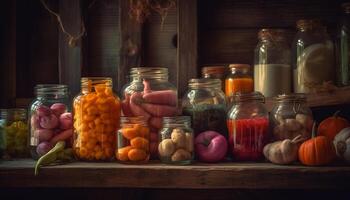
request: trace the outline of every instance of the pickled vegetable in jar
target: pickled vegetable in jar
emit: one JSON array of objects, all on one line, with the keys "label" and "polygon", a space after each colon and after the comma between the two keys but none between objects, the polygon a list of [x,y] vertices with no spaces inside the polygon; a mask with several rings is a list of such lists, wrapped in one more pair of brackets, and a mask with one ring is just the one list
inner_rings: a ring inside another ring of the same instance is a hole
[{"label": "pickled vegetable in jar", "polygon": [[188,116],[179,116],[175,117],[163,117],[163,127],[159,133],[159,140],[160,142],[158,148],[160,160],[165,163],[172,164],[189,164],[193,161],[194,157],[194,135],[193,131],[191,127],[191,118]]},{"label": "pickled vegetable in jar", "polygon": [[32,103],[29,108],[30,122],[30,146],[31,154],[33,159],[38,159],[49,151],[60,141],[66,141],[66,147],[69,148],[72,144],[73,129],[72,114],[69,112],[70,108],[68,87],[67,85],[53,84],[45,84],[41,85],[37,85],[35,88],[36,99]]},{"label": "pickled vegetable in jar", "polygon": [[246,64],[230,64],[229,66],[230,70],[230,74],[226,77],[225,84],[225,91],[226,97],[230,98],[235,94],[238,92],[243,93],[249,93],[254,91],[254,84],[250,69],[250,66]]},{"label": "pickled vegetable in jar", "polygon": [[228,113],[227,125],[229,133],[229,145],[233,155],[233,159],[239,161],[258,161],[264,158],[263,154],[263,150],[264,146],[268,143],[269,137],[268,131],[269,129],[269,120],[268,113],[263,104],[264,97],[261,93],[257,92],[253,92],[244,94],[238,93],[234,96],[234,105]]},{"label": "pickled vegetable in jar", "polygon": [[79,160],[90,161],[108,161],[113,159],[116,146],[116,137],[119,126],[121,109],[120,106],[120,99],[112,92],[112,79],[105,77],[85,77],[81,79],[81,93],[74,98],[73,105],[74,133],[74,142],[73,147],[75,155]]},{"label": "pickled vegetable in jar", "polygon": [[2,150],[2,154],[3,154],[2,158],[6,160],[14,158],[24,158],[29,156],[29,152],[27,146],[28,135],[27,112],[25,109],[0,109],[0,145]]}]

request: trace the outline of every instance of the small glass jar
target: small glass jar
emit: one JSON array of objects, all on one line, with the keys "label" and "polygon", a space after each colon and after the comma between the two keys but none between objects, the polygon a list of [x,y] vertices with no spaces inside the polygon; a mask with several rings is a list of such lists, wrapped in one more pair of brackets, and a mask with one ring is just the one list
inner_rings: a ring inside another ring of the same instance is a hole
[{"label": "small glass jar", "polygon": [[[124,86],[122,93],[123,94],[122,107],[123,115],[131,117],[143,116],[148,123],[151,131],[151,146],[158,146],[158,134],[159,130],[162,126],[162,117],[167,117],[176,116],[179,112],[177,105],[178,104],[177,89],[168,80],[168,68],[150,67],[141,67],[139,68],[131,68],[130,74],[131,82]],[[155,149],[151,149],[151,154],[152,158],[157,158],[158,154],[156,147]]]},{"label": "small glass jar", "polygon": [[83,77],[81,80],[81,93],[76,96],[73,101],[74,136],[73,150],[77,159],[87,161],[109,161],[113,158],[116,147],[116,137],[119,126],[121,109],[119,97],[114,94],[112,88],[112,79],[107,77]]},{"label": "small glass jar", "polygon": [[308,139],[311,137],[313,122],[313,118],[311,109],[306,105],[306,95],[299,93],[300,94],[281,95],[277,96],[275,100],[275,105],[271,112],[271,117],[273,137],[274,140],[280,140],[289,139],[293,140],[296,136],[301,135],[303,138]]},{"label": "small glass jar", "polygon": [[174,164],[189,164],[193,161],[194,157],[194,135],[193,131],[191,127],[191,118],[188,116],[180,116],[176,117],[163,117],[163,127],[159,133],[159,140],[160,142],[158,147],[159,155],[160,160],[165,163]]},{"label": "small glass jar", "polygon": [[[149,160],[150,156],[150,130],[147,124],[147,122],[143,116],[136,117],[121,117],[121,127],[118,132],[117,141],[116,159],[120,162],[130,164],[138,164],[145,163]],[[156,146],[152,148],[158,148]]]},{"label": "small glass jar", "polygon": [[36,98],[31,104],[29,108],[30,127],[30,135],[29,139],[30,151],[33,159],[37,159],[39,158],[53,148],[59,140],[67,140],[67,147],[71,145],[71,138],[73,133],[72,126],[72,117],[70,112],[69,114],[70,106],[70,102],[68,89],[68,85],[52,84],[44,84],[42,85],[38,85],[34,88],[35,92]]},{"label": "small glass jar", "polygon": [[298,31],[293,41],[292,50],[293,77],[294,83],[294,93],[308,93],[317,92],[318,88],[322,88],[325,83],[334,83],[335,70],[334,69],[334,49],[332,41],[328,34],[325,26],[323,26],[319,20],[297,20],[297,27]]},{"label": "small glass jar", "polygon": [[263,149],[269,140],[269,136],[268,132],[269,128],[269,119],[268,112],[265,108],[264,103],[264,97],[261,93],[257,92],[250,93],[244,93],[246,94],[237,93],[234,97],[234,104],[228,113],[227,125],[229,132],[229,145],[233,155],[233,159],[239,161],[258,161],[264,159],[263,153]]},{"label": "small glass jar", "polygon": [[[254,91],[254,87],[253,80],[250,68],[250,65],[246,64],[230,64],[229,66],[230,72],[227,76],[225,82],[225,93],[227,98],[230,99],[238,92],[243,93],[249,93]],[[232,101],[231,99],[230,102]]]},{"label": "small glass jar", "polygon": [[29,156],[29,152],[27,146],[28,136],[28,132],[27,113],[26,109],[0,109],[0,145],[3,150],[3,156],[2,158],[6,160],[14,158],[25,158]]},{"label": "small glass jar", "polygon": [[259,41],[255,49],[254,68],[254,90],[262,93],[266,97],[272,97],[278,95],[278,94],[289,93],[291,92],[292,85],[291,76],[292,78],[290,48],[287,42],[285,35],[285,31],[280,29],[262,29],[258,34]]},{"label": "small glass jar", "polygon": [[218,79],[190,79],[188,85],[188,89],[182,99],[182,104],[183,114],[187,116],[191,116],[191,122],[195,135],[196,136],[202,132],[210,130],[215,131],[223,135],[227,138],[227,129],[225,125],[226,117],[226,100],[224,92],[221,89],[221,81]]},{"label": "small glass jar", "polygon": [[222,89],[224,92],[225,88],[225,80],[227,73],[227,67],[223,66],[206,66],[202,68],[202,78],[220,79],[222,82]]}]

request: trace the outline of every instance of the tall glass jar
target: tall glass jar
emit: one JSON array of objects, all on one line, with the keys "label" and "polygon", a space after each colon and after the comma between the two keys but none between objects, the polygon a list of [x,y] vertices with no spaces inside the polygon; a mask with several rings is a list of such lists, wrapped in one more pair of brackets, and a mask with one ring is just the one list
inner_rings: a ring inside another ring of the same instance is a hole
[{"label": "tall glass jar", "polygon": [[159,133],[159,140],[160,142],[158,148],[160,160],[165,163],[174,164],[189,164],[193,161],[194,157],[194,135],[193,131],[191,127],[191,118],[188,116],[179,116],[175,117],[163,117],[163,127]]},{"label": "tall glass jar", "polygon": [[292,85],[291,76],[291,63],[290,48],[287,42],[285,35],[285,31],[280,29],[262,29],[258,34],[259,41],[255,49],[254,68],[254,90],[262,93],[266,97],[272,97],[278,95],[278,94],[289,93],[291,92]]},{"label": "tall glass jar", "polygon": [[184,115],[191,116],[193,130],[194,129],[195,137],[202,132],[210,130],[215,131],[223,135],[227,138],[227,129],[225,125],[226,117],[226,100],[224,92],[221,89],[221,81],[218,79],[191,79],[188,83],[188,89],[182,99],[182,107]]},{"label": "tall glass jar", "polygon": [[231,99],[233,95],[234,95],[238,92],[245,93],[249,93],[254,91],[254,87],[253,80],[250,68],[250,65],[246,64],[230,64],[229,66],[230,72],[227,76],[225,82],[226,80],[225,87],[225,94],[228,99]]},{"label": "tall glass jar", "polygon": [[349,86],[350,84],[350,29],[350,3],[346,3],[342,4],[342,6],[343,11],[339,26],[337,33],[336,44],[336,58],[337,62],[336,65],[336,82],[338,86]]},{"label": "tall glass jar", "polygon": [[33,159],[37,159],[45,154],[55,146],[58,141],[66,139],[67,147],[71,145],[71,138],[73,134],[72,125],[72,117],[70,111],[70,102],[68,89],[68,85],[52,84],[44,84],[42,85],[38,85],[34,88],[36,96],[36,99],[31,104],[29,108],[30,128],[30,135],[29,139],[30,151]]},{"label": "tall glass jar", "polygon": [[229,143],[231,151],[232,151],[233,159],[239,161],[258,161],[263,159],[263,148],[267,143],[269,139],[268,131],[269,127],[269,119],[268,112],[264,106],[264,97],[261,93],[257,92],[243,94],[239,93],[235,95],[234,100],[234,104],[228,113],[227,125],[229,132]]},{"label": "tall glass jar", "polygon": [[224,92],[225,88],[225,80],[227,73],[227,67],[223,66],[206,66],[202,68],[202,78],[206,78],[219,79],[222,81],[222,89]]},{"label": "tall glass jar", "polygon": [[334,59],[333,44],[327,33],[325,26],[322,26],[320,20],[297,20],[297,27],[298,31],[294,39],[292,47],[293,78],[294,82],[294,93],[309,93],[315,91],[325,83],[332,83],[334,80]]},{"label": "tall glass jar", "polygon": [[[141,67],[139,68],[131,68],[130,74],[131,82],[125,86],[122,92],[123,96],[122,104],[123,116],[143,116],[149,124],[151,132],[150,143],[151,141],[151,147],[158,147],[158,132],[162,125],[162,117],[167,117],[176,116],[179,112],[177,106],[178,102],[177,91],[176,87],[171,84],[168,80],[168,68],[150,67]],[[154,159],[158,156],[157,148],[151,148],[151,155]]]},{"label": "tall glass jar", "polygon": [[27,113],[26,109],[0,109],[0,146],[2,146],[3,152],[3,158],[5,159],[20,158],[24,158],[30,155],[27,146],[28,136],[28,132]]},{"label": "tall glass jar", "polygon": [[81,93],[76,96],[73,101],[74,136],[73,150],[77,159],[87,161],[108,161],[114,158],[114,154],[116,147],[116,137],[119,126],[121,109],[120,106],[120,99],[113,93],[112,86],[112,79],[108,77],[83,77],[81,80]]},{"label": "tall glass jar", "polygon": [[304,139],[309,139],[311,136],[313,122],[313,118],[311,109],[306,105],[306,95],[301,93],[298,94],[282,95],[277,96],[275,100],[275,104],[271,112],[271,117],[273,137],[274,140],[280,140],[289,139],[293,140],[296,136],[301,135]]},{"label": "tall glass jar", "polygon": [[135,164],[146,163],[150,157],[150,130],[148,126],[147,122],[143,116],[136,117],[121,117],[121,127],[118,132],[117,142],[116,159],[122,163]]}]

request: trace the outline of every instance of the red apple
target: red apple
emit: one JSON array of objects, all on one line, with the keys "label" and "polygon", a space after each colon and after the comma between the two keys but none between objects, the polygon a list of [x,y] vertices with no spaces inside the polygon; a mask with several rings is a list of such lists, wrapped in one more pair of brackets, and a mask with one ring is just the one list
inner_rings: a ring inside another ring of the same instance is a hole
[{"label": "red apple", "polygon": [[223,160],[227,152],[228,145],[227,144],[226,138],[222,135],[221,134],[214,131],[207,131],[200,133],[195,139],[195,151],[200,161],[209,162],[217,162]]}]

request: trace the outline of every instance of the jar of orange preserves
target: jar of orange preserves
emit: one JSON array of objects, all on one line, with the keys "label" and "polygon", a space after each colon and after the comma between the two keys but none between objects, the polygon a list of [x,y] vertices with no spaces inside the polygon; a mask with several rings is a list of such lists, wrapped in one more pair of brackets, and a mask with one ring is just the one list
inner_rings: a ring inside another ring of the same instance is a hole
[{"label": "jar of orange preserves", "polygon": [[73,99],[74,135],[74,144],[73,146],[76,157],[80,160],[91,161],[110,161],[114,156],[114,151],[116,147],[116,137],[119,126],[121,109],[120,106],[120,99],[112,92],[112,79],[107,77],[89,77],[81,79],[81,93]]},{"label": "jar of orange preserves", "polygon": [[254,91],[254,85],[252,76],[250,68],[250,65],[246,64],[230,64],[229,66],[230,72],[227,76],[225,82],[225,94],[227,98],[232,99],[232,96],[236,94],[237,92],[244,93],[249,93]]},{"label": "jar of orange preserves", "polygon": [[116,159],[123,163],[135,164],[140,163],[144,163],[148,161],[150,157],[150,130],[147,124],[146,118],[142,116],[136,117],[121,117],[121,127],[118,132],[117,141],[118,141],[116,153]]}]

